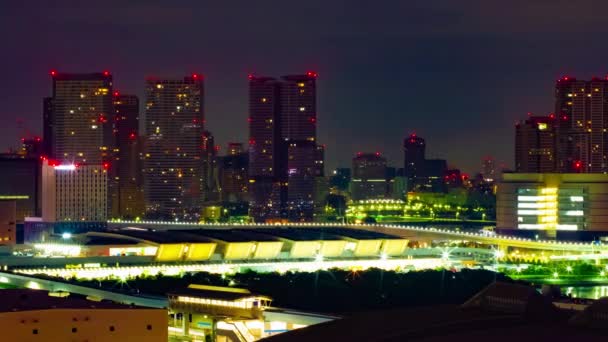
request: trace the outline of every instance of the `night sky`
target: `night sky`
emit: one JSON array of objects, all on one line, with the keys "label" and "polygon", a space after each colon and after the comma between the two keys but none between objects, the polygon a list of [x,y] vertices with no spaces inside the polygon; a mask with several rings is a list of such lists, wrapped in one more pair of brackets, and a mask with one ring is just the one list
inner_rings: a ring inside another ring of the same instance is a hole
[{"label": "night sky", "polygon": [[553,110],[553,80],[565,74],[582,78],[605,75],[608,70],[608,1],[490,1],[352,1],[206,1],[114,0],[94,1],[21,1],[1,0],[0,5],[0,58],[3,76],[0,85],[0,148],[14,147],[21,134],[17,118],[33,133],[41,133],[42,117],[41,97],[51,95],[50,69],[62,72],[85,72],[109,70],[114,74],[115,89],[143,96],[144,76],[181,77],[196,71],[205,75],[207,127],[224,150],[227,141],[247,142],[247,74],[278,75],[318,71],[318,141],[327,145],[326,162],[329,170],[337,166],[350,166],[350,160],[357,151],[383,152],[392,164],[401,166],[403,162],[401,148],[403,137],[413,131],[427,139],[428,156],[448,159],[450,164],[470,172],[478,172],[481,157],[491,155],[513,166],[513,123],[530,112],[545,114]]}]

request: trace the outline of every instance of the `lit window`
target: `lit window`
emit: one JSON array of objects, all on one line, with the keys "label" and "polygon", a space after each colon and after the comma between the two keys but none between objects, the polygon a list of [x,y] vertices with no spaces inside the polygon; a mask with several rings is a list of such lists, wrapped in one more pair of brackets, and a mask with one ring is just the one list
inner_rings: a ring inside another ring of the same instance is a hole
[{"label": "lit window", "polygon": [[300,107],[299,110],[300,112],[304,112],[305,111],[305,107]]}]

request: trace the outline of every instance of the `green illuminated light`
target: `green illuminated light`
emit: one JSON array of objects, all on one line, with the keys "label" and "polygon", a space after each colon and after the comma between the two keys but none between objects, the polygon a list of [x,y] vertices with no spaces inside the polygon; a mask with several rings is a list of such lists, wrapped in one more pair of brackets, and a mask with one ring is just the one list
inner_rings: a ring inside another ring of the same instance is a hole
[{"label": "green illuminated light", "polygon": [[27,195],[0,195],[0,200],[14,200],[27,199],[31,198]]}]

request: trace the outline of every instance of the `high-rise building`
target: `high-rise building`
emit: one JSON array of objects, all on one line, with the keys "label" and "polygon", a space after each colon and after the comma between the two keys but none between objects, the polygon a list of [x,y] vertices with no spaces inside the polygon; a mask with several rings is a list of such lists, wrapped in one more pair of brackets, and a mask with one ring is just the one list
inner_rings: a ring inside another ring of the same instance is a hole
[{"label": "high-rise building", "polygon": [[188,212],[199,212],[201,205],[203,182],[203,162],[201,158],[201,141],[204,129],[203,77],[197,74],[181,79],[146,79],[146,100],[145,131],[146,138],[144,165],[144,181],[146,208],[150,216],[154,215],[166,218],[181,218]]},{"label": "high-rise building", "polygon": [[525,120],[516,123],[515,153],[515,164],[516,172],[531,173],[549,173],[558,171],[558,162],[556,158],[558,151],[557,145],[558,143],[558,122],[554,115],[546,116],[530,116]]},{"label": "high-rise building", "polygon": [[139,98],[134,95],[125,95],[114,92],[113,102],[114,106],[115,136],[115,157],[109,172],[109,188],[111,207],[111,217],[135,219],[145,214],[142,172],[142,142],[139,132]]},{"label": "high-rise building", "polygon": [[326,176],[325,175],[325,168],[324,170],[325,162],[325,146],[324,144],[320,144],[315,147],[315,158],[314,162],[315,166],[315,173],[314,171],[315,176],[320,177]]},{"label": "high-rise building", "polygon": [[106,71],[100,73],[82,74],[71,74],[52,71],[51,75],[53,83],[53,95],[51,99],[44,99],[45,140],[50,148],[50,158],[71,163],[82,163],[94,165],[100,165],[109,159],[113,149],[112,143],[113,139],[112,114],[112,75]]},{"label": "high-rise building", "polygon": [[249,171],[251,186],[251,214],[257,222],[275,219],[288,219],[298,221],[312,221],[313,209],[314,177],[319,172],[318,163],[319,154],[316,141],[316,73],[310,72],[303,75],[294,75],[284,76],[279,80],[274,78],[249,76],[249,106],[250,112],[249,123],[250,133],[249,148],[250,160]]},{"label": "high-rise building", "polygon": [[375,153],[359,153],[353,158],[352,163],[351,195],[353,200],[359,200],[383,198],[387,197],[388,185],[386,178],[387,160],[377,152]]},{"label": "high-rise building", "polygon": [[563,77],[556,81],[555,94],[555,117],[558,134],[558,167],[561,172],[601,173],[608,171],[608,135],[606,131],[608,127],[608,79],[593,78],[589,81],[579,80],[569,77]]},{"label": "high-rise building", "polygon": [[51,160],[42,164],[42,219],[46,222],[69,221],[76,222],[80,221],[99,222],[106,221],[108,209],[107,202],[107,166],[67,164]]},{"label": "high-rise building", "polygon": [[426,192],[446,192],[447,190],[445,179],[447,172],[447,161],[443,159],[426,159],[423,165],[423,169],[420,175],[416,177],[416,190]]},{"label": "high-rise building", "polygon": [[494,181],[498,179],[498,174],[496,168],[496,163],[495,159],[491,156],[487,156],[482,159],[482,165],[480,174],[485,181],[490,182]]},{"label": "high-rise building", "polygon": [[404,139],[403,147],[404,149],[404,175],[408,180],[408,185],[411,189],[415,184],[416,178],[420,176],[424,168],[425,156],[425,146],[426,148],[425,140],[414,133]]},{"label": "high-rise building", "polygon": [[220,147],[215,145],[214,137],[210,131],[203,131],[202,136],[201,150],[202,172],[202,187],[203,201],[215,201],[219,199],[218,182],[219,184],[218,176],[217,153]]},{"label": "high-rise building", "polygon": [[43,153],[46,157],[50,158],[54,158],[53,153],[53,134],[54,130],[53,109],[53,97],[44,97],[43,102]]}]

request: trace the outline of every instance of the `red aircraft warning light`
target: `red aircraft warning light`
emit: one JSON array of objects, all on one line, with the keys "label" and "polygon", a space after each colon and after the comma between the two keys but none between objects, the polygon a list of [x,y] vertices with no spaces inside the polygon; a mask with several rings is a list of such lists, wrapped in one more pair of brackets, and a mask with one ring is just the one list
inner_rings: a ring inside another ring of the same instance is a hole
[{"label": "red aircraft warning light", "polygon": [[308,71],[307,74],[308,77],[311,77],[316,78],[318,74],[317,73],[312,71]]},{"label": "red aircraft warning light", "polygon": [[103,73],[103,75],[107,77],[108,76],[110,75],[110,72],[106,70],[104,70]]},{"label": "red aircraft warning light", "polygon": [[51,70],[50,73],[51,76],[53,77],[57,75],[57,71],[55,70]]}]

